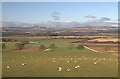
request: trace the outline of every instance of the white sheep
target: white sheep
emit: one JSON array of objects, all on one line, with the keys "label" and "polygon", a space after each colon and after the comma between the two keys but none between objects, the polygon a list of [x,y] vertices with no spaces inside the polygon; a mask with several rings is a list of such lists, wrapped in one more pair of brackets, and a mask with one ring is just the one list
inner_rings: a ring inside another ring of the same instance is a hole
[{"label": "white sheep", "polygon": [[70,71],[70,69],[67,69],[67,71]]},{"label": "white sheep", "polygon": [[79,68],[81,66],[78,65],[74,67],[76,68],[75,69]]},{"label": "white sheep", "polygon": [[69,61],[66,62],[69,63]]},{"label": "white sheep", "polygon": [[58,71],[61,71],[62,69],[62,67],[58,67]]},{"label": "white sheep", "polygon": [[55,60],[52,61],[55,62]]},{"label": "white sheep", "polygon": [[7,66],[8,70],[10,67],[11,66]]},{"label": "white sheep", "polygon": [[94,62],[94,64],[97,64],[97,62]]},{"label": "white sheep", "polygon": [[75,66],[75,69],[79,68],[77,67],[79,66]]},{"label": "white sheep", "polygon": [[78,65],[77,67],[79,68],[81,66]]},{"label": "white sheep", "polygon": [[22,63],[23,66],[27,64],[26,63]]}]

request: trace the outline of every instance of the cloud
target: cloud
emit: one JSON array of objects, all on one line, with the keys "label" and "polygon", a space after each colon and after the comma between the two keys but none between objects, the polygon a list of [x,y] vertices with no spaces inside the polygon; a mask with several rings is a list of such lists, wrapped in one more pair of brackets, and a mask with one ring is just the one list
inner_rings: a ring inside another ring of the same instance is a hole
[{"label": "cloud", "polygon": [[63,21],[67,23],[71,22],[73,21]]},{"label": "cloud", "polygon": [[52,12],[55,14],[61,14],[58,12]]},{"label": "cloud", "polygon": [[59,15],[61,14],[58,12],[53,12],[51,15],[54,20],[59,20],[60,19]]},{"label": "cloud", "polygon": [[84,17],[86,18],[96,18],[96,16],[90,15],[86,16]]},{"label": "cloud", "polygon": [[55,16],[51,16],[55,19],[53,20],[59,20],[60,19],[59,16],[53,15]]},{"label": "cloud", "polygon": [[102,21],[110,21],[111,19],[106,17],[102,17],[101,20]]}]

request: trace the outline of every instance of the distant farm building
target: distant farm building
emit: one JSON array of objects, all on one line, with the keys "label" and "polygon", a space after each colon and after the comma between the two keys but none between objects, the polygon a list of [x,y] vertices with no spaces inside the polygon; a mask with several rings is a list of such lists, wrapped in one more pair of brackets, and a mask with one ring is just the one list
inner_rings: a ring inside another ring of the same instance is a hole
[{"label": "distant farm building", "polygon": [[38,42],[34,42],[30,41],[29,43],[40,43]]}]

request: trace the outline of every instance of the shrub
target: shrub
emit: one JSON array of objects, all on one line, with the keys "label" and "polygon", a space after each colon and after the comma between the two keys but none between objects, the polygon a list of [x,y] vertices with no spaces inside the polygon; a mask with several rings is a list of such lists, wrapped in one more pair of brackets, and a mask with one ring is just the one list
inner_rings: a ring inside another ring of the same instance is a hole
[{"label": "shrub", "polygon": [[22,41],[21,43],[25,45],[25,44],[29,44],[29,41]]},{"label": "shrub", "polygon": [[40,45],[39,49],[45,49],[47,48],[43,45]]},{"label": "shrub", "polygon": [[84,49],[84,46],[80,44],[80,45],[77,46],[78,51],[79,50]]},{"label": "shrub", "polygon": [[17,43],[15,44],[18,49],[21,50],[24,48],[24,44],[20,43]]},{"label": "shrub", "polygon": [[58,48],[54,45],[56,44],[51,44],[49,47],[52,49]]}]

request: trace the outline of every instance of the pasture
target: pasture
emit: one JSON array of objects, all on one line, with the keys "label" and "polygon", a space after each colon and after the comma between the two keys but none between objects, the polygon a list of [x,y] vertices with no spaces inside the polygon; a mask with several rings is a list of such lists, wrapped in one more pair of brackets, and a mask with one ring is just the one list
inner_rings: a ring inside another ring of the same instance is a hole
[{"label": "pasture", "polygon": [[[5,77],[117,77],[118,75],[118,57],[107,53],[101,53],[92,51],[85,48],[77,51],[76,46],[80,44],[76,43],[73,43],[74,47],[73,49],[69,49],[68,47],[70,44],[70,42],[79,41],[81,40],[79,39],[45,39],[43,40],[39,40],[38,39],[39,43],[34,43],[25,45],[25,49],[20,50],[22,51],[16,50],[15,43],[16,42],[9,42],[5,43],[7,48],[5,49],[3,49],[2,58],[2,76]],[[37,47],[38,47],[42,44],[48,47],[48,46],[53,43],[56,45],[57,48],[53,50],[55,51],[49,52],[39,51]],[[34,41],[32,38],[31,41]],[[28,51],[25,51],[26,50]]]}]

